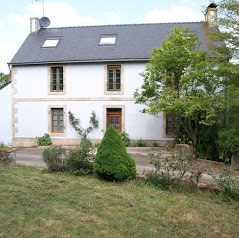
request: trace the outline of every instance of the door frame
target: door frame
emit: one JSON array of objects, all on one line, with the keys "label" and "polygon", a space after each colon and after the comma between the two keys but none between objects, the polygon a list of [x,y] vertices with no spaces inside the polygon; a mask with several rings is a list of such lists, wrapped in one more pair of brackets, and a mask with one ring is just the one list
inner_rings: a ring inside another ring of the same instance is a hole
[{"label": "door frame", "polygon": [[108,111],[106,108],[107,112],[107,122],[106,126],[108,127],[110,124],[110,116],[115,116],[113,117],[118,116],[120,118],[119,125],[120,123],[119,128],[119,130],[117,130],[114,128],[117,132],[122,132],[122,112],[121,108],[118,109],[121,111],[115,112],[108,112]]},{"label": "door frame", "polygon": [[121,109],[121,131],[124,132],[125,130],[125,105],[103,105],[103,132],[104,134],[107,128],[107,109],[111,109],[109,108],[115,109],[113,108],[117,109]]}]

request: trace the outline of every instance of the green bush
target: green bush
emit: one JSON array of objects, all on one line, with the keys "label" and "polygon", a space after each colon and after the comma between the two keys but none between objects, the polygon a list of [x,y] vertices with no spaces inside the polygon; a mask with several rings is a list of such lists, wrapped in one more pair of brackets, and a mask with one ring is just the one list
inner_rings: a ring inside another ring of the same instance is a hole
[{"label": "green bush", "polygon": [[[200,125],[199,131],[200,129],[202,136],[199,143],[198,144],[196,150],[196,157],[201,158],[206,158],[210,160],[216,161],[220,161],[218,145],[217,140],[218,126],[215,122],[215,124],[211,126]],[[175,136],[176,144],[186,144],[193,145],[193,144],[187,133],[183,127],[178,123],[175,129]]]},{"label": "green bush", "polygon": [[95,158],[93,147],[91,141],[88,139],[82,139],[80,144],[79,148],[76,149],[71,151],[67,157],[67,162],[69,166],[70,171],[77,175],[81,174],[85,175],[86,174],[93,174],[93,162]]},{"label": "green bush", "polygon": [[10,162],[8,158],[8,154],[7,150],[6,150],[2,148],[0,150],[0,163],[5,164],[9,164]]},{"label": "green bush", "polygon": [[37,143],[39,146],[47,146],[52,144],[50,137],[51,136],[47,133],[46,133],[41,137],[36,137]]},{"label": "green bush", "polygon": [[53,172],[58,171],[62,171],[66,170],[67,166],[65,158],[65,149],[61,147],[52,147],[50,148],[46,148],[43,152],[43,159],[47,166],[49,171]]},{"label": "green bush", "polygon": [[107,129],[103,139],[97,151],[96,158],[93,164],[93,169],[96,174],[105,179],[110,180],[121,181],[134,179],[136,176],[136,167],[135,162],[128,154],[125,147],[118,134],[111,125]]},{"label": "green bush", "polygon": [[121,140],[126,147],[130,145],[130,141],[129,136],[126,132],[119,132],[119,133]]},{"label": "green bush", "polygon": [[167,190],[171,188],[176,184],[177,180],[174,179],[174,178],[160,174],[156,171],[150,171],[146,173],[146,182],[151,185],[155,186],[157,188],[163,189]]},{"label": "green bush", "polygon": [[146,174],[146,181],[150,184],[163,189],[170,189],[174,187],[178,187],[183,181],[187,172],[192,187],[197,188],[198,184],[203,173],[203,167],[194,168],[193,162],[190,156],[187,157],[183,156],[174,155],[171,157],[166,157],[159,153],[158,155],[150,154],[150,163],[154,165],[155,171],[151,171]]},{"label": "green bush", "polygon": [[230,170],[226,167],[224,168],[224,172],[218,176],[210,172],[210,174],[214,179],[217,183],[220,189],[219,194],[222,198],[223,200],[230,201],[239,201],[239,180],[235,179],[232,174]]},{"label": "green bush", "polygon": [[145,141],[141,140],[143,139],[141,138],[136,142],[136,146],[141,147],[146,147],[146,145]]},{"label": "green bush", "polygon": [[221,154],[224,160],[228,161],[230,160],[232,155],[234,154],[238,154],[239,152],[239,125],[235,124],[231,124],[231,125],[226,126],[219,130],[218,135],[218,143]]},{"label": "green bush", "polygon": [[7,147],[6,146],[2,141],[0,144],[0,149],[3,148]]}]

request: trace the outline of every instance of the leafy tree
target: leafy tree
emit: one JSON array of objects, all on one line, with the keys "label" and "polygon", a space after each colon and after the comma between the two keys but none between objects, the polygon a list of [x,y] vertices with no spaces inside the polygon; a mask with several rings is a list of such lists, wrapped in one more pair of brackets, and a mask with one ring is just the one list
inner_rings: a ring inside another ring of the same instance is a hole
[{"label": "leafy tree", "polygon": [[163,42],[161,47],[155,48],[151,51],[152,57],[146,66],[145,71],[141,74],[144,79],[141,90],[137,89],[134,94],[137,103],[144,104],[147,106],[143,111],[144,113],[157,114],[164,111],[167,115],[174,113],[176,118],[177,126],[183,129],[192,142],[196,149],[200,143],[204,135],[205,130],[209,130],[212,125],[216,122],[217,113],[222,109],[223,103],[223,95],[220,89],[221,83],[218,77],[218,71],[212,58],[209,58],[207,52],[200,50],[199,45],[194,35],[190,34],[188,28],[173,28],[168,38]]},{"label": "leafy tree", "polygon": [[2,73],[1,71],[0,73],[0,86],[4,85],[4,84],[10,80],[10,75]]},{"label": "leafy tree", "polygon": [[213,37],[214,35],[214,40],[227,43],[225,45],[221,45],[218,49],[217,47],[217,53],[222,53],[224,56],[226,52],[228,58],[228,52],[233,59],[239,59],[239,36],[238,38],[239,32],[239,1],[237,0],[220,0],[217,2],[218,8],[218,23],[220,30],[221,31],[214,31],[210,33]]},{"label": "leafy tree", "polygon": [[[239,0],[220,0],[217,2],[219,13],[218,22],[220,31],[214,31],[209,34],[214,38],[214,40],[220,41],[224,41],[226,43],[218,47],[214,47],[214,52],[218,59],[218,71],[220,75],[224,80],[223,83],[226,90],[224,104],[225,109],[219,130],[218,135],[218,143],[221,154],[225,159],[229,159],[233,155],[239,158],[239,149],[238,145],[239,141],[239,128],[238,124],[239,112],[239,67],[238,63],[239,57]],[[228,62],[230,57],[234,63]]]},{"label": "leafy tree", "polygon": [[76,118],[72,112],[70,110],[68,113],[69,121],[72,126],[80,136],[84,139],[86,139],[88,135],[94,128],[98,128],[98,120],[97,120],[95,112],[93,110],[90,119],[90,126],[86,128],[83,128],[80,124],[80,119]]},{"label": "leafy tree", "polygon": [[238,65],[230,64],[229,62],[220,66],[219,69],[225,80],[224,81],[225,89],[226,87],[224,102],[224,111],[222,115],[221,122],[218,132],[218,142],[220,153],[222,158],[229,161],[232,157],[237,158],[239,162],[239,126],[238,122],[239,114],[239,84],[238,80],[239,76],[239,69]]}]

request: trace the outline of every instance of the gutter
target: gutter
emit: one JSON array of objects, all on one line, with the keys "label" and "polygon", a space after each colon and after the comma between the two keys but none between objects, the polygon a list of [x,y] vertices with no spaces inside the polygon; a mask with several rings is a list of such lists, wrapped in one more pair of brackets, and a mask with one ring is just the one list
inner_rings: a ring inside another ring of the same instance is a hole
[{"label": "gutter", "polygon": [[67,64],[84,63],[91,63],[114,62],[148,62],[149,59],[143,58],[139,59],[108,59],[90,60],[85,60],[67,61],[54,61],[36,62],[32,62],[14,63],[8,63],[8,65],[18,66],[25,65],[38,65],[55,64],[60,64],[58,63]]}]

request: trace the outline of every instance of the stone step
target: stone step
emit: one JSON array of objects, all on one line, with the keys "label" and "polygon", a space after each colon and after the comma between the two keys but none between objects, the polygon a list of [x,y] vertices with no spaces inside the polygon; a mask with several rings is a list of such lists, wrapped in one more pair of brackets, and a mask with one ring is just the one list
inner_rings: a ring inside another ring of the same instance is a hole
[{"label": "stone step", "polygon": [[129,153],[158,153],[163,151],[167,151],[168,150],[164,147],[126,147],[126,148]]}]

